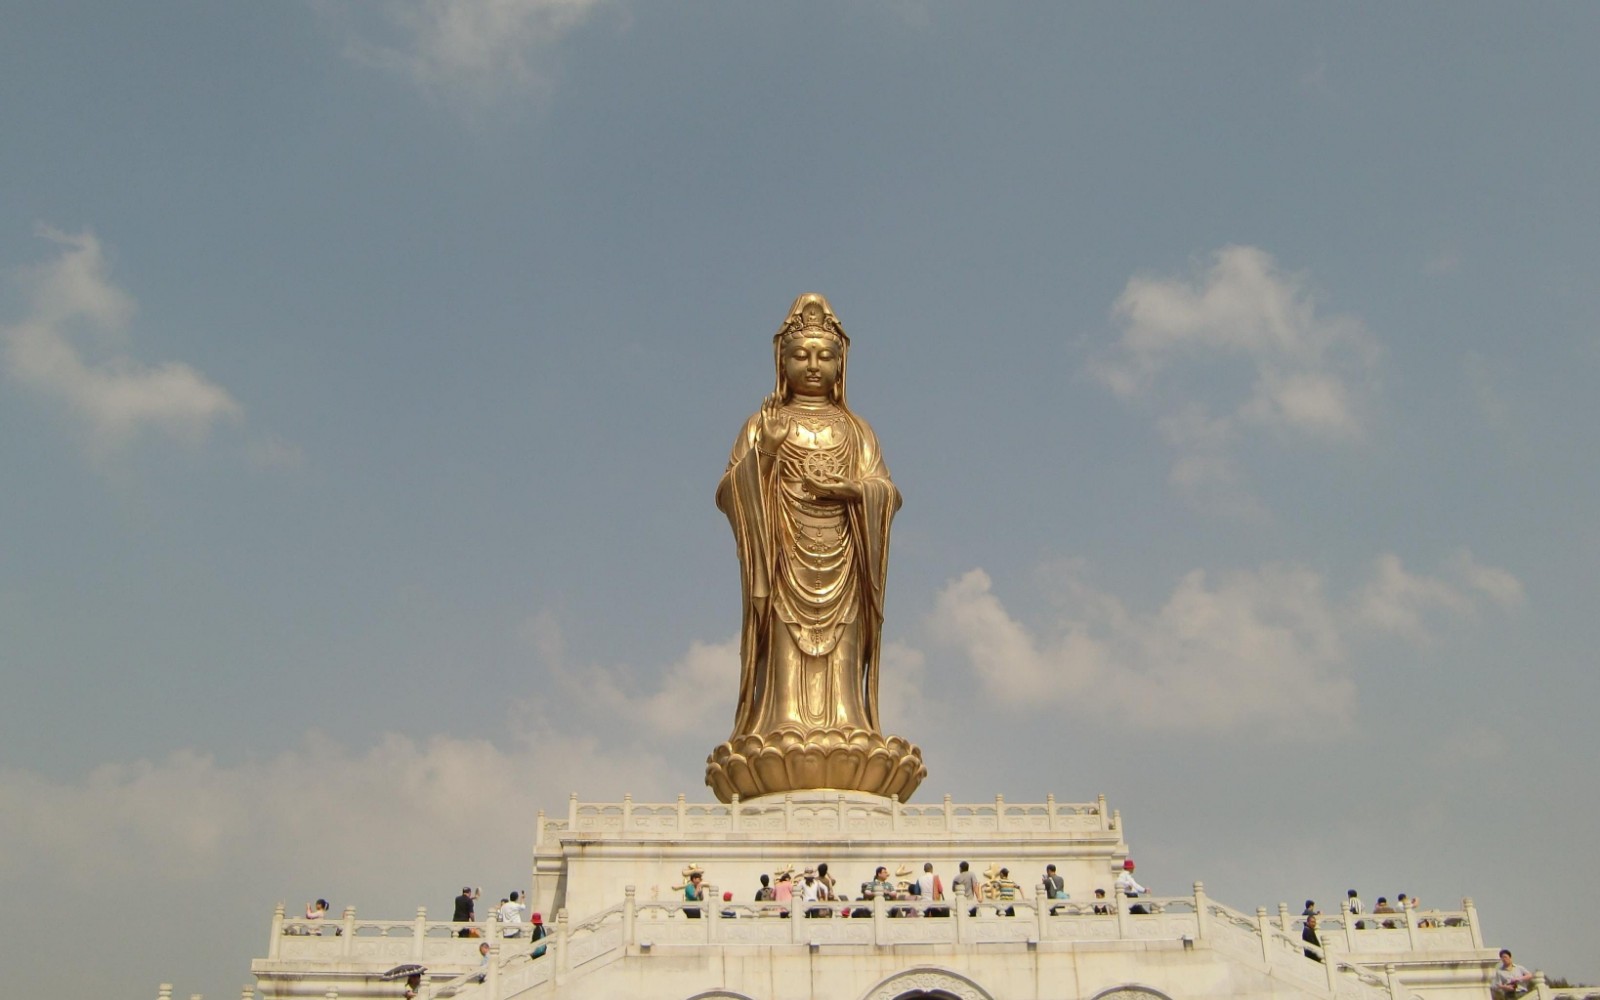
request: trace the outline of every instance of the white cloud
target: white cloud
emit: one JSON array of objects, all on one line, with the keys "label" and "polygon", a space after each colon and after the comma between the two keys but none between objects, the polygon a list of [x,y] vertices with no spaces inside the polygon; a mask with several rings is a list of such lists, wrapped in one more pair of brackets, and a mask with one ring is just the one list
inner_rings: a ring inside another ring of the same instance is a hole
[{"label": "white cloud", "polygon": [[[22,273],[22,284],[30,304],[29,314],[19,323],[0,327],[6,372],[12,379],[66,406],[87,430],[91,446],[99,453],[123,446],[148,429],[182,440],[197,443],[217,421],[239,417],[243,410],[227,391],[184,363],[173,362],[147,367],[124,352],[126,329],[136,308],[132,298],[109,282],[102,245],[91,233],[73,235],[42,227],[39,234],[64,248],[59,257]],[[79,342],[90,341],[87,353]]]},{"label": "white cloud", "polygon": [[538,654],[549,677],[564,693],[566,701],[579,711],[629,732],[673,739],[717,733],[716,740],[723,739],[723,730],[731,728],[740,675],[738,637],[710,643],[695,640],[685,654],[654,675],[648,684],[629,667],[574,661],[569,655],[559,621],[550,612],[542,612],[525,623],[521,633]]},{"label": "white cloud", "polygon": [[1006,611],[983,570],[972,570],[942,591],[930,623],[936,638],[961,646],[991,697],[1010,706],[1062,710],[1129,728],[1220,732],[1245,724],[1289,733],[1306,726],[1344,727],[1354,708],[1354,687],[1337,669],[1344,660],[1337,628],[1316,574],[1291,568],[1267,567],[1253,573],[1230,574],[1213,583],[1199,570],[1186,575],[1163,607],[1152,613],[1133,613],[1113,596],[1093,589],[1081,578],[1069,580],[1064,600],[1065,621],[1038,636]]},{"label": "white cloud", "polygon": [[226,765],[205,754],[182,750],[163,760],[105,764],[79,780],[56,780],[15,768],[0,771],[0,877],[14,877],[41,865],[57,868],[78,885],[129,877],[199,881],[244,865],[291,869],[316,857],[334,859],[352,880],[392,878],[394,859],[403,858],[409,870],[450,870],[461,865],[461,844],[504,857],[523,856],[538,806],[559,807],[572,787],[571,764],[582,760],[585,793],[594,794],[661,785],[664,765],[648,754],[612,752],[595,737],[535,730],[509,749],[481,740],[434,737],[422,742],[396,733],[363,750],[312,734],[300,746],[265,761]]},{"label": "white cloud", "polygon": [[1420,645],[1428,645],[1436,638],[1433,622],[1442,616],[1459,619],[1474,617],[1485,600],[1499,607],[1515,607],[1525,600],[1521,582],[1506,570],[1481,565],[1464,549],[1447,561],[1442,576],[1417,575],[1406,570],[1398,556],[1386,552],[1375,561],[1373,578],[1354,598],[1352,614],[1358,623],[1372,630],[1395,634]]},{"label": "white cloud", "polygon": [[1509,608],[1522,601],[1522,585],[1507,571],[1481,565],[1463,551],[1446,565],[1449,579],[1408,574],[1392,554],[1377,559],[1373,579],[1344,602],[1328,597],[1322,576],[1306,568],[1278,565],[1211,576],[1197,569],[1184,576],[1160,608],[1149,612],[1130,610],[1117,596],[1092,588],[1081,567],[1071,567],[1058,583],[1062,619],[1047,628],[1033,628],[1011,615],[994,591],[990,576],[978,568],[947,584],[927,624],[934,641],[959,649],[991,699],[1010,708],[1063,711],[1129,728],[1221,733],[1244,725],[1280,735],[1341,732],[1352,721],[1357,698],[1348,648],[1354,639],[1377,632],[1396,634],[1416,643],[1431,640],[1430,620],[1435,615],[1471,616],[1485,603]]},{"label": "white cloud", "polygon": [[432,93],[443,90],[479,98],[537,87],[548,82],[545,61],[552,46],[587,19],[602,0],[391,0],[380,7],[388,33],[399,36],[391,45],[358,36],[347,45],[347,54],[360,62],[402,74]]},{"label": "white cloud", "polygon": [[[1120,397],[1132,401],[1149,401],[1161,407],[1160,427],[1177,454],[1171,481],[1183,491],[1226,479],[1234,484],[1229,493],[1242,494],[1229,454],[1242,435],[1262,432],[1280,440],[1349,441],[1363,434],[1372,379],[1380,351],[1376,340],[1358,319],[1321,312],[1304,276],[1283,272],[1269,254],[1251,246],[1228,246],[1212,254],[1206,266],[1187,278],[1132,277],[1112,309],[1121,330],[1113,347],[1091,365],[1091,372]],[[1242,373],[1247,388],[1230,392],[1224,379],[1208,380],[1205,391],[1174,377],[1180,369],[1220,364]]]}]

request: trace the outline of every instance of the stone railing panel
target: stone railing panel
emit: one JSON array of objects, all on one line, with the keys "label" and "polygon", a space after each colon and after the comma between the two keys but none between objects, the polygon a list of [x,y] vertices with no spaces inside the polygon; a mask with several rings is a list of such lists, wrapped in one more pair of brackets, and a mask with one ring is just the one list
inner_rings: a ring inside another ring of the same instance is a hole
[{"label": "stone railing panel", "polygon": [[855,799],[793,801],[720,804],[689,804],[681,798],[677,803],[594,803],[571,802],[568,821],[544,819],[540,832],[555,840],[565,833],[682,835],[689,833],[762,832],[817,833],[994,833],[1039,834],[1066,832],[1104,832],[1107,828],[1100,803],[1006,803],[902,805],[896,802],[865,802]]}]

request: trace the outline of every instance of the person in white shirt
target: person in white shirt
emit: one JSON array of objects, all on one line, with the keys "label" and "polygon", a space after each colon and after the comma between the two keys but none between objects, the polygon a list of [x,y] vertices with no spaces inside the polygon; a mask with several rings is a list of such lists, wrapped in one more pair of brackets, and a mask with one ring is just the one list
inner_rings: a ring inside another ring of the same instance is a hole
[{"label": "person in white shirt", "polygon": [[507,925],[503,936],[510,937],[520,936],[521,928],[527,908],[519,899],[519,891],[510,892],[508,901],[500,908],[499,915],[501,922]]},{"label": "person in white shirt", "polygon": [[[1133,875],[1135,864],[1132,858],[1125,860],[1122,871],[1116,879],[1115,886],[1125,896],[1131,899],[1147,893],[1147,889],[1136,881]],[[1129,908],[1129,913],[1149,913],[1143,905],[1134,905]]]}]

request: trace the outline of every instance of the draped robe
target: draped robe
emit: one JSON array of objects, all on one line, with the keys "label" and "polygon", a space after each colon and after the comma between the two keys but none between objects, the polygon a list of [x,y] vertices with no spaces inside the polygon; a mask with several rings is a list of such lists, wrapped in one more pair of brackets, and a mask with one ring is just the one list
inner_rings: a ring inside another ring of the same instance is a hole
[{"label": "draped robe", "polygon": [[[735,443],[715,498],[732,526],[740,564],[743,605],[740,690],[733,735],[860,728],[878,733],[878,672],[884,587],[891,519],[901,504],[869,425],[842,406],[829,403],[817,408],[783,407],[793,419],[789,435],[774,457],[759,453],[760,412],[749,418]],[[815,498],[805,490],[802,469],[860,482],[863,498],[858,502]]]}]

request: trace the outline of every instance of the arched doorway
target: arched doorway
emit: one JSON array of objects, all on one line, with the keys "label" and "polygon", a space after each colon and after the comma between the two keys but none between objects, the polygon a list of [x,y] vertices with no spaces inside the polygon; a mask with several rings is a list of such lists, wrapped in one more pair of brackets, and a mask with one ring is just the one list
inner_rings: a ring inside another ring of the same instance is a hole
[{"label": "arched doorway", "polygon": [[861,1000],[994,1000],[992,995],[964,976],[947,970],[934,968],[918,968],[895,974],[868,991]]}]

